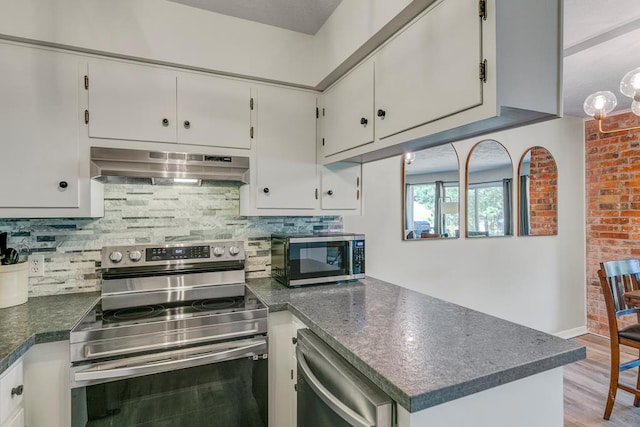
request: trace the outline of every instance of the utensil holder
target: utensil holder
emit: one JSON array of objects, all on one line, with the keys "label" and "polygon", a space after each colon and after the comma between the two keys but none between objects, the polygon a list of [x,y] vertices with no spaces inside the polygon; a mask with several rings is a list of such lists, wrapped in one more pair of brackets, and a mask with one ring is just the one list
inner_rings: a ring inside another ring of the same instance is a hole
[{"label": "utensil holder", "polygon": [[22,304],[27,302],[28,298],[28,262],[24,262],[16,264],[0,266],[0,308],[4,308]]}]

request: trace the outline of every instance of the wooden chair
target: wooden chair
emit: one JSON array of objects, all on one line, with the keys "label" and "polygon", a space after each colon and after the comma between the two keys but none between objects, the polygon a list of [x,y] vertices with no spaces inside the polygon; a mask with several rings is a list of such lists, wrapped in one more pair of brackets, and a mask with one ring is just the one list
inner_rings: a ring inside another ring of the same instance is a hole
[{"label": "wooden chair", "polygon": [[[604,262],[600,264],[601,268],[598,273],[605,301],[610,333],[611,357],[611,363],[610,384],[606,406],[603,419],[608,420],[613,408],[618,387],[619,388],[635,395],[634,406],[640,406],[640,371],[638,375],[638,379],[635,388],[619,383],[619,374],[623,371],[640,366],[640,358],[620,364],[620,346],[623,345],[640,350],[640,307],[628,307],[623,296],[625,292],[640,289],[640,260],[634,259],[632,260],[625,260]],[[620,329],[618,323],[618,317],[637,314],[639,323]]]}]

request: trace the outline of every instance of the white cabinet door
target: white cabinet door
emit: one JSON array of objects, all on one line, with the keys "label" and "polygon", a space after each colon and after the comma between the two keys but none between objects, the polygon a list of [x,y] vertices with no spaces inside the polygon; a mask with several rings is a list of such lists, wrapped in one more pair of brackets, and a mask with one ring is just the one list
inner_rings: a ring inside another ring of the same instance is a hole
[{"label": "white cabinet door", "polygon": [[325,157],[337,153],[373,142],[374,138],[374,94],[373,90],[374,74],[374,62],[370,60],[360,65],[335,86],[330,89],[322,98],[322,136],[323,146],[322,152]]},{"label": "white cabinet door", "polygon": [[260,86],[257,90],[257,107],[255,131],[257,182],[249,185],[255,185],[257,208],[292,209],[314,209],[316,205],[317,176],[316,171],[316,95],[309,92],[266,86]]},{"label": "white cabinet door", "polygon": [[456,0],[441,2],[382,49],[375,57],[375,92],[376,116],[384,113],[384,118],[376,117],[376,138],[383,138],[482,104],[482,83],[479,77],[479,67],[482,60],[481,43],[481,19],[478,15],[478,0]]},{"label": "white cabinet door", "polygon": [[269,313],[268,323],[269,327],[268,335],[269,340],[269,425],[281,427],[295,427],[292,402],[295,402],[295,393],[294,388],[295,378],[293,374],[295,367],[295,346],[292,339],[297,335],[292,325],[292,317],[289,311]]},{"label": "white cabinet door", "polygon": [[361,190],[360,186],[361,174],[361,165],[352,163],[338,162],[323,167],[321,174],[321,205],[322,209],[341,209],[356,210],[360,208],[360,204]]},{"label": "white cabinet door", "polygon": [[37,344],[30,348],[24,357],[25,403],[27,426],[68,427],[72,425],[71,420],[70,364],[70,345],[68,340]]},{"label": "white cabinet door", "polygon": [[112,61],[96,61],[89,64],[89,137],[164,142],[176,142],[176,72],[149,66],[137,65]]},{"label": "white cabinet door", "polygon": [[23,368],[23,362],[20,360],[14,363],[8,370],[4,372],[0,378],[0,425],[4,425],[7,420],[11,418],[16,411],[23,406],[24,395]]},{"label": "white cabinet door", "polygon": [[25,423],[24,408],[20,408],[18,412],[14,415],[14,417],[10,419],[7,423],[2,426],[5,427],[25,427]]},{"label": "white cabinet door", "polygon": [[233,80],[208,76],[185,74],[178,74],[177,94],[178,116],[178,142],[187,144],[250,149],[250,88],[247,84]]},{"label": "white cabinet door", "polygon": [[77,207],[79,202],[78,107],[79,92],[81,87],[77,60],[72,56],[35,48],[0,43],[0,127],[1,131],[0,174],[0,208],[29,208],[33,207],[54,208]]}]

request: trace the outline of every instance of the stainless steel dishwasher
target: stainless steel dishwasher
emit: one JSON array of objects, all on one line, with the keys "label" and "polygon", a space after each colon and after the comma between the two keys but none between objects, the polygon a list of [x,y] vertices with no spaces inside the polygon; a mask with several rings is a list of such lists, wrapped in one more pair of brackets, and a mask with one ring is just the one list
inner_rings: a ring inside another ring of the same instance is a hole
[{"label": "stainless steel dishwasher", "polygon": [[297,334],[298,338],[296,351],[298,372],[297,379],[297,427],[390,427],[395,425],[395,408],[393,400],[318,337],[308,329],[300,329]]}]

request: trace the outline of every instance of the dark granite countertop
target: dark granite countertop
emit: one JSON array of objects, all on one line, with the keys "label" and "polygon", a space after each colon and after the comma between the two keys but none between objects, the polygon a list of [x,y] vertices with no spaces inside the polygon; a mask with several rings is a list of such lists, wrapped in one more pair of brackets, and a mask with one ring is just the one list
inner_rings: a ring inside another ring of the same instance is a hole
[{"label": "dark granite countertop", "polygon": [[[566,340],[372,278],[367,278],[355,283],[294,288],[288,288],[269,278],[248,280],[248,286],[274,311],[289,310],[408,411],[414,412],[586,358],[586,349]],[[68,339],[70,328],[99,297],[99,293],[83,293],[31,298],[24,305],[0,309],[0,374],[35,344]]]},{"label": "dark granite countertop", "polygon": [[28,298],[28,303],[16,306],[0,309],[0,374],[25,353],[34,344],[68,339],[70,329],[83,313],[93,305],[99,296],[98,292],[92,292]]},{"label": "dark granite countertop", "polygon": [[288,309],[318,335],[408,411],[414,412],[586,358],[586,349],[566,340],[376,279],[368,278],[356,283],[295,288],[288,288],[270,279],[253,279],[248,281],[249,287],[274,311]]}]

